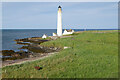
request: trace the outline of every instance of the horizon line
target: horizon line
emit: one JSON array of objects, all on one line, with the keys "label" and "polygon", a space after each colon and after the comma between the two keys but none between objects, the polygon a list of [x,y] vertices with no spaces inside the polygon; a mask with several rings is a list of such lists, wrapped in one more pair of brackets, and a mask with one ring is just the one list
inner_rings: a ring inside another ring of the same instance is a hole
[{"label": "horizon line", "polygon": [[[82,28],[85,29],[120,29],[118,28]],[[74,28],[64,28],[67,29],[76,29]],[[48,29],[49,29],[49,28],[48,27]],[[0,28],[0,30],[1,30],[1,29]]]}]

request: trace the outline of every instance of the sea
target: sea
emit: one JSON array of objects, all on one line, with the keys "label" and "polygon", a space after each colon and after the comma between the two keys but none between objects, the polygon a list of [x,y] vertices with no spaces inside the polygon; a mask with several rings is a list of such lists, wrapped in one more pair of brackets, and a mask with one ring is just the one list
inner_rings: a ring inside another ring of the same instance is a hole
[{"label": "sea", "polygon": [[[2,31],[2,35],[0,35],[0,44],[1,44],[2,48],[0,48],[0,52],[2,50],[10,50],[19,51],[19,48],[23,46],[24,45],[15,44],[17,43],[13,40],[18,39],[20,39],[32,37],[42,37],[43,34],[45,34],[49,36],[52,36],[52,33],[55,32],[55,34],[57,30],[55,29],[2,29],[1,31],[0,29],[0,34],[1,34]],[[90,30],[116,30],[114,29],[86,29],[87,31]],[[84,29],[72,29],[76,32],[77,31],[84,31]]]}]

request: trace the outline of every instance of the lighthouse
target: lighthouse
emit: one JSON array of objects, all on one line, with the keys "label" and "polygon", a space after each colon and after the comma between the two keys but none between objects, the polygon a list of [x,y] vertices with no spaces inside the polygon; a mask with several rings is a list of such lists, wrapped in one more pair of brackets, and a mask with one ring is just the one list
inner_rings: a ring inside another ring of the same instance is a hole
[{"label": "lighthouse", "polygon": [[62,10],[60,5],[58,8],[58,9],[57,22],[57,34],[58,36],[62,36]]}]

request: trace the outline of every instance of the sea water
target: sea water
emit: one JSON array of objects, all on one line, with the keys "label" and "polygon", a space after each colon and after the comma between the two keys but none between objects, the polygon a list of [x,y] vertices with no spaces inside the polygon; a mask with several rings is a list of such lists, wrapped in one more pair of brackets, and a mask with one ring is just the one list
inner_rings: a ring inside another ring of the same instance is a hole
[{"label": "sea water", "polygon": [[[17,49],[23,46],[24,45],[15,44],[17,43],[13,40],[18,39],[20,39],[32,37],[42,37],[43,34],[45,34],[49,36],[52,36],[52,33],[55,32],[56,34],[57,30],[55,29],[2,29],[2,35],[0,35],[0,41],[1,43],[0,44],[2,44],[2,49],[0,47],[0,50],[12,50],[18,51],[20,49]],[[73,29],[76,31],[84,31],[84,29]],[[94,29],[86,29],[89,30],[96,30]],[[102,30],[106,30],[106,29],[99,29]],[[108,30],[110,29],[107,29],[107,31]],[[1,41],[2,39],[2,43]]]}]

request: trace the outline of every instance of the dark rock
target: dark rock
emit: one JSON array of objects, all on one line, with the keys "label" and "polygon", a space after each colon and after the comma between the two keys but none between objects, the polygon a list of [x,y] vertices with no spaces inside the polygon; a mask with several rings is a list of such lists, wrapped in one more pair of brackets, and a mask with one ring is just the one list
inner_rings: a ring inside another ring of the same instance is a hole
[{"label": "dark rock", "polygon": [[87,40],[87,42],[92,42],[88,40]]},{"label": "dark rock", "polygon": [[37,66],[33,67],[37,70],[41,70],[43,68],[38,66]]},{"label": "dark rock", "polygon": [[10,55],[15,53],[15,51],[13,50],[2,50],[2,55],[5,56],[12,56]]}]

